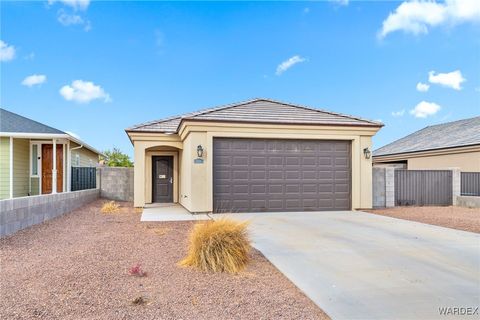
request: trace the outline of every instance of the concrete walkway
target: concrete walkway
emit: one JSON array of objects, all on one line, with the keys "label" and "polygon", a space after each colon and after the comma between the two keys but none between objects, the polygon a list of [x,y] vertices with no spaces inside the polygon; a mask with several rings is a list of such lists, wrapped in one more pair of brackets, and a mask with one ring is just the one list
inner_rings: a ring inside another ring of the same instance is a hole
[{"label": "concrete walkway", "polygon": [[161,204],[147,205],[144,209],[141,217],[141,221],[149,222],[174,221],[187,221],[208,220],[212,219],[206,214],[193,214],[188,211],[182,206],[178,204],[172,204]]},{"label": "concrete walkway", "polygon": [[[238,220],[251,220],[251,231],[254,245],[282,272],[333,319],[430,319],[447,318],[439,313],[439,307],[478,307],[480,299],[480,235],[446,228],[359,212],[303,212],[299,213],[272,213],[213,215],[215,219],[226,215]],[[467,318],[479,319],[478,310],[476,315]]]}]

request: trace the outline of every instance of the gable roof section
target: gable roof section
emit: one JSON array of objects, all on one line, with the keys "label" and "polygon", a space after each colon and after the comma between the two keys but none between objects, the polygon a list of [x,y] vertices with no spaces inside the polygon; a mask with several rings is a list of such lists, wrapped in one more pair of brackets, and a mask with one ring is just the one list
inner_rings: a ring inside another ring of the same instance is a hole
[{"label": "gable roof section", "polygon": [[38,122],[19,115],[1,108],[0,109],[0,132],[17,133],[32,133],[55,134],[66,134],[66,133],[57,129],[48,126]]},{"label": "gable roof section", "polygon": [[449,148],[474,145],[480,144],[480,116],[477,117],[440,124],[426,127],[405,137],[384,146],[374,151],[372,156],[383,156],[429,150]]},{"label": "gable roof section", "polygon": [[5,135],[24,134],[27,136],[30,134],[35,135],[35,134],[56,135],[62,135],[61,138],[66,138],[77,143],[83,146],[96,154],[103,155],[101,152],[82,141],[65,132],[43,124],[39,122],[30,119],[4,109],[0,107],[0,133]]},{"label": "gable roof section", "polygon": [[180,125],[183,120],[205,121],[259,123],[285,124],[339,125],[380,127],[384,125],[378,122],[318,109],[261,98],[241,102],[207,109],[172,117],[148,122],[136,125],[126,129],[127,132],[152,132],[177,133]]}]

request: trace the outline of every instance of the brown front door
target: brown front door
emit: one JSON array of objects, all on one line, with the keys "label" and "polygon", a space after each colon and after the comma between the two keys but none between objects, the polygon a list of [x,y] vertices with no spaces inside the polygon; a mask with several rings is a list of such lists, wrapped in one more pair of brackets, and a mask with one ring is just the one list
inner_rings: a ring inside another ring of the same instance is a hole
[{"label": "brown front door", "polygon": [[[42,147],[42,194],[48,194],[52,192],[52,180],[53,158],[53,144],[43,144]],[[57,160],[57,192],[63,192],[63,145],[56,145]]]},{"label": "brown front door", "polygon": [[152,171],[153,175],[152,180],[153,184],[152,191],[152,198],[153,202],[166,203],[173,202],[173,156],[153,156],[152,159]]}]

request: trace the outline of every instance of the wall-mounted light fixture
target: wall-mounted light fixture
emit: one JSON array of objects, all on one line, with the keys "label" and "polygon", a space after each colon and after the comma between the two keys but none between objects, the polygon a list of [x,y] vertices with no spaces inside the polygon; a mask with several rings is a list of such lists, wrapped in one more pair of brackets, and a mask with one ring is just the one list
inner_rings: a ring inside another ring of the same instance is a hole
[{"label": "wall-mounted light fixture", "polygon": [[368,147],[366,148],[364,148],[363,151],[364,155],[366,159],[370,159],[371,155],[371,152]]},{"label": "wall-mounted light fixture", "polygon": [[204,150],[202,146],[203,145],[198,145],[197,148],[197,156],[200,158],[204,157],[203,156]]}]

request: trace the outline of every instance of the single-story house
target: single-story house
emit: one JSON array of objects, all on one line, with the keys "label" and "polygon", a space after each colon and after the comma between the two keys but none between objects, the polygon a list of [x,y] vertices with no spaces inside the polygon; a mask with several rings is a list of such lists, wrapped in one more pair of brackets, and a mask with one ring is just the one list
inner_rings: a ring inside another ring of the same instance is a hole
[{"label": "single-story house", "polygon": [[254,99],[248,101],[226,105],[135,125],[125,130],[134,147],[134,205],[139,208],[152,203],[172,202],[180,204],[191,212],[240,212],[279,211],[343,210],[372,208],[372,188],[371,137],[384,125],[378,122],[308,107],[266,99]]},{"label": "single-story house", "polygon": [[0,199],[5,199],[33,195],[46,194],[70,191],[71,185],[71,167],[93,167],[98,164],[100,152],[78,139],[62,131],[0,108]]},{"label": "single-story house", "polygon": [[442,169],[456,167],[460,168],[463,172],[480,172],[480,116],[477,117],[429,126],[384,146],[378,149],[373,152],[373,162],[374,166],[390,166],[412,170],[417,169]]}]

